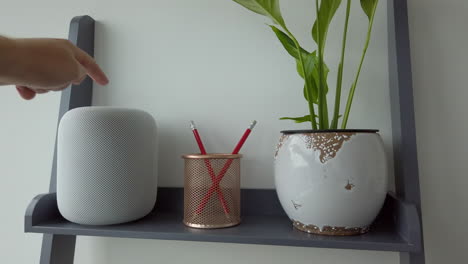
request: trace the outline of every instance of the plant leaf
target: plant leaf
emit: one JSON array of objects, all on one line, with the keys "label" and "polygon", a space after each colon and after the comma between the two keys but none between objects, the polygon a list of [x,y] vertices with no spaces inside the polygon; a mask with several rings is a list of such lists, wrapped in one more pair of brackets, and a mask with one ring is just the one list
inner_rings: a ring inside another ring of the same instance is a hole
[{"label": "plant leaf", "polygon": [[334,16],[342,1],[343,0],[322,0],[320,5],[319,12],[319,16],[314,23],[312,30],[312,36],[315,42],[318,44],[317,19],[319,19],[320,27],[320,45],[323,51],[329,26]]},{"label": "plant leaf", "polygon": [[[298,123],[311,122],[311,120],[310,115],[306,115],[302,117],[283,117],[279,119],[282,120],[292,120],[296,122],[294,123]],[[316,115],[315,118],[317,117]]]},{"label": "plant leaf", "polygon": [[[317,80],[318,74],[314,74],[314,72],[318,72],[317,67],[318,69],[318,59],[315,51],[304,56],[303,58],[305,74],[302,70],[302,67],[300,67],[300,63],[298,60],[296,61],[298,74],[304,79],[307,84],[304,87],[304,96],[306,100],[310,102],[317,103],[318,101],[318,91]],[[308,94],[313,98],[308,98],[307,95]],[[307,87],[309,88],[308,93],[307,92]]]},{"label": "plant leaf", "polygon": [[[318,99],[318,89],[317,91],[318,83],[318,70],[317,66],[318,64],[317,51],[310,53],[301,47],[301,50],[304,62],[304,67],[307,73],[307,79],[309,82],[311,89],[312,98],[314,103],[317,103]],[[305,80],[303,70],[301,66],[296,47],[292,39],[286,34],[274,26],[270,26],[286,50],[292,57],[296,58],[296,66],[298,74]],[[325,77],[327,76],[329,71],[328,67],[324,64],[324,73]],[[304,89],[303,91],[305,99],[308,101],[306,90],[306,85],[304,85]],[[324,89],[328,92],[328,86]]]},{"label": "plant leaf", "polygon": [[360,0],[361,6],[363,10],[367,16],[370,21],[371,17],[372,16],[376,5],[377,5],[378,1],[379,0]]},{"label": "plant leaf", "polygon": [[[312,102],[315,104],[319,103],[318,102],[318,89],[315,81],[313,81],[311,82],[312,94]],[[306,90],[307,88],[304,84],[303,94],[306,101],[309,101],[309,99],[307,95],[307,91]]]},{"label": "plant leaf", "polygon": [[[318,61],[317,52],[315,51],[308,54],[304,57],[304,63],[306,74],[305,78],[301,67],[299,61],[297,61],[297,71],[300,76],[304,79],[309,82],[310,91],[309,92],[312,96],[312,103],[318,103],[318,90],[319,80]],[[324,71],[323,75],[325,80],[326,80],[329,72],[329,68],[324,64]],[[324,93],[327,94],[328,92],[328,86],[326,82],[324,84]],[[304,86],[304,98],[308,101],[306,90],[306,86]]]},{"label": "plant leaf", "polygon": [[[276,27],[272,25],[270,25],[271,28],[285,49],[289,54],[297,60],[299,60],[299,59],[296,46],[293,40],[285,33]],[[309,52],[301,47],[301,51],[303,55],[304,58]]]},{"label": "plant leaf", "polygon": [[254,12],[268,17],[272,19],[274,23],[281,25],[284,29],[285,26],[284,19],[283,19],[280,11],[279,0],[232,0],[235,2]]},{"label": "plant leaf", "polygon": [[[303,57],[304,65],[305,70],[307,74],[307,76],[309,76],[313,73],[312,72],[318,63],[318,58],[316,54],[316,51],[313,51],[315,52],[305,54]],[[298,74],[303,78],[304,78],[304,73],[299,60],[296,61],[296,66]]]}]

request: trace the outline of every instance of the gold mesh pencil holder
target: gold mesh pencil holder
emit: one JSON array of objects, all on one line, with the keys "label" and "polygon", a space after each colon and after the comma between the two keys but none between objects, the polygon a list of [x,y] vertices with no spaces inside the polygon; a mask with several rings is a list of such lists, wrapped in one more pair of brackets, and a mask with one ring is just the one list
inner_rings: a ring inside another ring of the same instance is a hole
[{"label": "gold mesh pencil holder", "polygon": [[199,228],[220,228],[232,226],[240,224],[240,162],[241,154],[211,154],[205,155],[191,154],[182,156],[185,161],[184,186],[184,224],[190,227]]}]

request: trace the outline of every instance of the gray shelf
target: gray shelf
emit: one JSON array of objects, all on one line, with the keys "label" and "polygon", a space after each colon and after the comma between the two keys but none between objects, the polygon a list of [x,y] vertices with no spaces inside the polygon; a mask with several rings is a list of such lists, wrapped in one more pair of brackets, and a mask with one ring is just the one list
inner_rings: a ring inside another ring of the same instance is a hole
[{"label": "gray shelf", "polygon": [[[407,4],[407,0],[387,0],[390,96],[391,101],[392,129],[396,194],[388,194],[383,210],[367,235],[348,237],[331,237],[311,235],[294,230],[284,213],[273,190],[242,190],[243,223],[239,226],[227,229],[215,230],[198,230],[185,227],[182,223],[182,190],[178,188],[160,188],[155,212],[138,221],[120,225],[98,227],[94,226],[83,226],[67,222],[58,212],[55,193],[56,189],[56,149],[55,149],[50,183],[49,194],[39,195],[30,203],[25,216],[25,232],[44,233],[41,251],[40,264],[73,264],[76,235],[181,240],[296,246],[391,251],[400,251],[400,264],[425,264],[422,230],[421,209],[414,112]],[[73,85],[62,92],[59,114],[59,120],[68,111],[74,108],[92,105],[92,81],[88,78],[79,85]],[[70,24],[69,40],[92,56],[94,52],[94,20],[88,16],[74,17]]]},{"label": "gray shelf", "polygon": [[419,219],[416,206],[400,201],[392,195],[388,195],[384,208],[368,234],[357,236],[337,237],[313,235],[293,229],[291,222],[282,210],[274,190],[262,190],[248,189],[242,190],[242,223],[236,227],[206,230],[189,228],[182,224],[183,212],[182,208],[183,200],[183,188],[160,188],[158,192],[158,202],[153,212],[140,220],[124,224],[107,226],[88,226],[71,223],[62,217],[58,211],[55,193],[39,195],[31,202],[27,210],[25,220],[25,231],[30,232],[60,235],[76,235],[133,238],[218,242],[309,247],[355,249],[408,252],[418,252],[421,248]]}]

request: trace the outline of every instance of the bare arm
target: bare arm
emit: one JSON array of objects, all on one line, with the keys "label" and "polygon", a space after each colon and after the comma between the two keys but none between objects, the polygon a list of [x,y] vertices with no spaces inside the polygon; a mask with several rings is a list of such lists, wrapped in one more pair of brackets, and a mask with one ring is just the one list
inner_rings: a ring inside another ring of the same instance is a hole
[{"label": "bare arm", "polygon": [[98,83],[105,86],[109,81],[107,77],[96,63],[93,58],[67,40],[59,39],[11,39],[0,36],[0,85],[16,85],[17,90],[24,99],[33,99],[37,93],[42,93],[64,89],[72,83],[76,84],[79,83],[88,75]]}]

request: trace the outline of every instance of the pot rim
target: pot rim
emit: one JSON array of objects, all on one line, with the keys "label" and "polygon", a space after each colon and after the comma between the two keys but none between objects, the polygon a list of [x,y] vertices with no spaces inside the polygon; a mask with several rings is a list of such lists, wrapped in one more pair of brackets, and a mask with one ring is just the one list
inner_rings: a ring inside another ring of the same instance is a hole
[{"label": "pot rim", "polygon": [[378,129],[336,129],[322,130],[318,130],[305,129],[301,130],[286,130],[280,131],[281,133],[286,134],[290,134],[309,133],[373,133],[371,134],[380,132],[379,131]]}]

